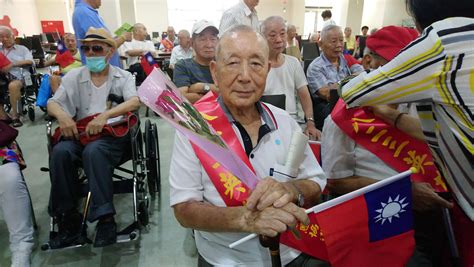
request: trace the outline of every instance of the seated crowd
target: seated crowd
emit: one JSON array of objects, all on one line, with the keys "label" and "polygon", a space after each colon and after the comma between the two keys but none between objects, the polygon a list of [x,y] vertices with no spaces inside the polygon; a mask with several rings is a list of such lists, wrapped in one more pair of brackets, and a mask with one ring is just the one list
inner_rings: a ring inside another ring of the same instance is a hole
[{"label": "seated crowd", "polygon": [[[140,65],[141,58],[150,52],[154,58],[161,53],[171,54],[172,80],[183,96],[201,113],[226,119],[210,123],[223,138],[233,144],[230,148],[252,169],[258,178],[256,187],[251,190],[241,183],[241,193],[234,197],[218,185],[226,169],[212,160],[181,133],[176,133],[170,168],[170,205],[178,222],[193,233],[198,255],[198,266],[269,266],[273,259],[256,238],[237,249],[228,248],[229,244],[252,233],[273,238],[301,224],[308,225],[310,220],[304,209],[320,204],[323,191],[328,190],[330,199],[355,191],[401,172],[397,164],[407,160],[393,156],[390,139],[372,138],[370,128],[363,137],[352,126],[358,122],[357,112],[368,114],[388,131],[412,140],[405,150],[421,149],[434,157],[431,164],[418,166],[423,175],[437,175],[437,183],[452,192],[449,200],[442,198],[428,182],[412,182],[415,249],[406,266],[442,266],[449,252],[442,210],[462,210],[451,220],[463,222],[471,231],[455,236],[464,266],[473,265],[474,191],[472,184],[473,162],[474,53],[470,43],[474,34],[474,11],[469,0],[458,1],[456,8],[430,7],[431,0],[406,0],[408,9],[416,22],[417,30],[396,26],[386,26],[369,35],[367,26],[362,27],[363,34],[356,39],[350,27],[342,28],[331,19],[331,12],[323,12],[324,24],[322,31],[311,38],[321,49],[319,56],[312,61],[305,73],[295,26],[289,25],[281,16],[270,16],[259,23],[255,8],[259,1],[244,0],[224,12],[219,28],[206,19],[195,22],[190,32],[182,28],[177,34],[171,25],[157,47],[147,39],[147,27],[141,23],[134,24],[132,33],[114,38],[105,27],[89,27],[79,36],[69,33],[63,36],[64,43],[74,60],[61,67],[59,75],[50,76],[52,95],[47,104],[47,113],[58,121],[60,131],[50,155],[51,186],[48,214],[58,220],[58,234],[49,241],[53,248],[62,248],[73,244],[80,233],[83,215],[78,211],[77,170],[81,165],[88,179],[91,203],[86,220],[98,223],[93,247],[104,247],[117,242],[112,176],[115,168],[123,158],[131,136],[119,137],[102,136],[85,144],[80,142],[80,138],[99,135],[110,119],[139,110],[140,104],[132,71],[125,71],[115,60],[118,54],[126,58],[126,66]],[[9,231],[13,266],[28,266],[33,248],[33,230],[29,195],[21,171],[26,166],[17,142],[13,139],[0,144],[0,203]],[[32,54],[26,47],[14,43],[14,36],[9,28],[0,26],[0,97],[0,127],[7,130],[23,125],[17,107],[29,66],[34,66]],[[303,133],[311,140],[320,142],[322,159],[319,163],[309,145],[304,146],[302,160],[295,173],[278,175],[273,173],[288,154],[294,132]],[[331,266],[327,262],[282,244],[279,255],[283,266]],[[284,106],[280,108],[260,100],[276,95],[284,97]],[[86,118],[90,118],[82,132],[77,127]],[[57,58],[53,58],[44,65],[60,64]],[[3,108],[10,105],[9,115]]]}]

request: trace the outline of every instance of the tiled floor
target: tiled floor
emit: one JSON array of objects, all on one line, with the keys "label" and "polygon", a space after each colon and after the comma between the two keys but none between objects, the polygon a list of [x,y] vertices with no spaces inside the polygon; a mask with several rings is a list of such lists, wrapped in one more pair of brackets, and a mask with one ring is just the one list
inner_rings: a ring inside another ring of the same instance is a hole
[{"label": "tiled floor", "polygon": [[[32,257],[32,266],[196,266],[197,258],[187,257],[183,251],[183,240],[186,232],[177,222],[169,205],[169,186],[168,177],[169,165],[174,137],[174,130],[160,119],[152,116],[151,120],[157,123],[158,127],[161,160],[162,188],[162,203],[155,203],[154,210],[149,227],[145,230],[137,241],[113,245],[105,248],[96,249],[91,246],[76,249],[48,252],[40,251],[40,245],[48,239],[49,227],[49,217],[47,213],[47,207],[50,185],[48,173],[41,172],[40,168],[47,165],[47,154],[45,134],[45,124],[42,111],[36,110],[37,120],[31,123],[26,117],[24,126],[20,128],[20,132],[18,140],[23,150],[28,167],[24,171],[25,178],[29,188],[39,228],[35,236],[37,245],[34,250]],[[130,195],[115,197],[116,208],[119,214],[117,218],[119,228],[128,225],[132,220],[132,200]],[[8,244],[8,232],[2,216],[0,216],[0,262],[0,266],[10,266],[10,253]],[[93,238],[95,225],[89,225],[88,232],[89,237]],[[145,120],[144,115],[141,122]]]}]

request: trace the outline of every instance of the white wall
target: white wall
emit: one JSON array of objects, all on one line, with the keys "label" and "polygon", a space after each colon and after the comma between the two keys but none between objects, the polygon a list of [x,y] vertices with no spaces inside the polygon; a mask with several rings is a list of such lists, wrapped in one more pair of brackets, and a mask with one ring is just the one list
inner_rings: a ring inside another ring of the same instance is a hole
[{"label": "white wall", "polygon": [[353,35],[355,35],[354,33],[358,33],[361,27],[363,12],[364,4],[364,0],[358,0],[356,1],[350,1],[349,5],[348,6],[348,10],[350,10],[350,12],[348,12],[347,17],[346,24],[341,24],[342,27],[348,26],[352,28],[353,31]]},{"label": "white wall", "polygon": [[[38,15],[39,21],[46,20],[50,20],[63,21],[64,28],[65,32],[73,32],[71,21],[72,17],[68,17],[67,6],[71,3],[67,0],[36,0],[36,4]],[[72,13],[69,15],[72,16]]]},{"label": "white wall", "polygon": [[120,8],[122,23],[124,23],[126,22],[132,25],[134,25],[136,23],[135,0],[119,0],[120,4]]},{"label": "white wall", "polygon": [[394,25],[401,26],[402,24],[402,20],[407,19],[411,19],[411,17],[408,13],[406,9],[405,1],[403,0],[388,0],[390,1],[386,1],[385,8],[385,10],[382,24],[383,26]]},{"label": "white wall", "polygon": [[148,33],[155,32],[159,32],[166,31],[168,24],[168,9],[167,0],[135,0],[136,23],[143,23],[147,28]]},{"label": "white wall", "polygon": [[112,33],[116,30],[123,24],[122,21],[121,17],[120,4],[119,0],[102,0],[100,8],[98,10],[100,15],[104,21],[106,26]]},{"label": "white wall", "polygon": [[35,0],[0,0],[0,18],[3,18],[4,15],[8,15],[11,20],[11,25],[18,30],[20,36],[24,35],[30,35],[37,34],[41,32],[41,27],[40,22],[38,16],[37,8]]},{"label": "white wall", "polygon": [[[365,0],[364,3],[362,19],[362,25],[366,25],[369,27],[369,31],[374,28],[380,28],[383,24],[386,2],[395,1],[393,0]],[[355,35],[359,34],[360,30],[359,27],[359,31],[353,30]],[[396,16],[398,15],[392,12],[391,16]]]}]

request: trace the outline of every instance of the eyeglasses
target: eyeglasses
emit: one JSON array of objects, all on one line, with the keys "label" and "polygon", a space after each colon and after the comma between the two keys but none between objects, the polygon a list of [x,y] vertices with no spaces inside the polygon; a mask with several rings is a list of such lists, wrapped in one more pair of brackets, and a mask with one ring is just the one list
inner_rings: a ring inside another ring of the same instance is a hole
[{"label": "eyeglasses", "polygon": [[91,50],[95,53],[102,53],[104,51],[104,47],[99,45],[87,46],[88,45],[83,45],[79,47],[81,48],[80,49],[85,53],[89,52]]}]

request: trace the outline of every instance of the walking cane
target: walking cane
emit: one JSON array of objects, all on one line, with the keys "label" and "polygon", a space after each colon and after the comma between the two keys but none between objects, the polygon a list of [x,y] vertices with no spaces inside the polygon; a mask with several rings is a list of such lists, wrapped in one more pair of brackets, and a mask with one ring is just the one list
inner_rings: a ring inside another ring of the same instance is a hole
[{"label": "walking cane", "polygon": [[270,237],[262,235],[259,235],[259,239],[260,243],[263,247],[267,247],[269,250],[271,258],[272,267],[281,267],[281,261],[279,247],[280,239],[280,235],[278,235],[274,237]]}]

